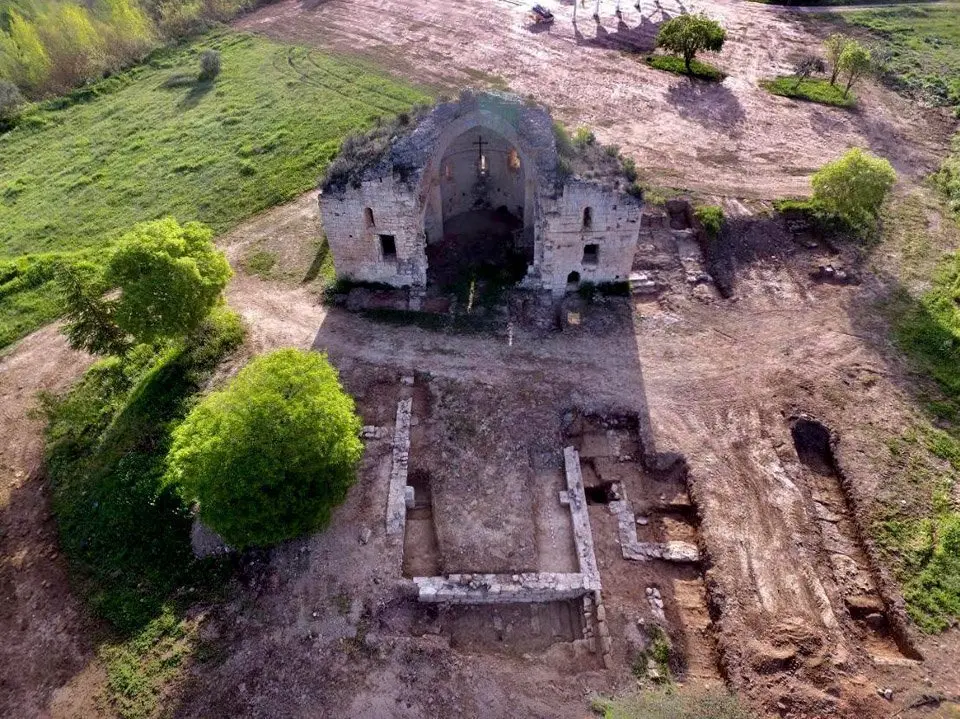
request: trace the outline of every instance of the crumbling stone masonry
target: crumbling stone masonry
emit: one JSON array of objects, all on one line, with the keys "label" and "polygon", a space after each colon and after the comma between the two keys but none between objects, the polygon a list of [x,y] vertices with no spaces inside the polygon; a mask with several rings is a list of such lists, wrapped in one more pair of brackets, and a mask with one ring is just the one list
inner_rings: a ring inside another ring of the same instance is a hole
[{"label": "crumbling stone masonry", "polygon": [[402,534],[406,523],[407,495],[407,484],[409,457],[412,398],[405,398],[398,402],[392,453],[392,459],[386,517],[386,535]]},{"label": "crumbling stone masonry", "polygon": [[574,447],[564,449],[567,489],[561,493],[560,501],[569,507],[574,531],[574,538],[580,573],[552,573],[548,572],[508,574],[456,574],[447,576],[415,577],[419,601],[476,604],[522,602],[549,602],[588,596],[599,605],[600,577],[595,555],[578,455]]},{"label": "crumbling stone masonry", "polygon": [[497,212],[510,214],[520,226],[514,237],[515,246],[530,258],[523,287],[562,293],[571,283],[628,281],[638,242],[643,202],[623,174],[619,158],[588,142],[575,145],[563,139],[559,150],[553,122],[546,109],[508,94],[464,93],[458,100],[442,103],[406,122],[378,128],[365,137],[350,140],[330,168],[321,188],[320,205],[323,225],[339,278],[423,289],[428,281],[427,245],[445,240],[445,224],[470,213]]}]

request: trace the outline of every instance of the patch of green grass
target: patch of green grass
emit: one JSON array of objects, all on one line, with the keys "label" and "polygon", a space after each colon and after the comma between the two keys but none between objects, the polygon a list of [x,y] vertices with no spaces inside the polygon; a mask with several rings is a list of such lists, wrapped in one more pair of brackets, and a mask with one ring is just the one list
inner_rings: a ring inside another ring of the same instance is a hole
[{"label": "patch of green grass", "polygon": [[[0,136],[0,261],[28,253],[70,252],[85,248],[100,252],[134,223],[171,215],[182,221],[199,220],[221,233],[254,214],[314,187],[346,136],[430,99],[423,91],[402,84],[355,61],[274,43],[255,36],[219,31],[189,44],[155,52],[144,64],[89,88],[82,97],[69,96],[32,107],[17,128]],[[13,292],[0,297],[0,347],[11,342],[55,316],[54,288],[37,286],[24,298]],[[206,48],[220,51],[223,70],[215,82],[168,83],[171,78],[195,74],[199,55]]]},{"label": "patch of green grass", "polygon": [[960,220],[960,133],[954,137],[952,151],[942,165],[935,178],[937,186],[946,199],[954,215]]},{"label": "patch of green grass", "polygon": [[272,252],[261,250],[256,250],[245,256],[241,264],[244,271],[248,274],[257,276],[265,279],[268,278],[277,261],[276,255]]},{"label": "patch of green grass", "polygon": [[110,705],[122,719],[146,719],[155,715],[165,689],[184,673],[196,653],[198,645],[198,620],[183,619],[169,606],[164,606],[157,617],[149,622],[141,631],[124,641],[104,643],[98,650],[98,655],[106,668]]},{"label": "patch of green grass", "polygon": [[881,49],[885,57],[884,76],[887,82],[904,93],[939,105],[960,106],[960,2],[934,5],[875,9],[844,13],[836,21],[846,24],[854,30],[866,31]]},{"label": "patch of green grass", "polygon": [[790,98],[804,100],[827,105],[848,108],[855,107],[857,100],[855,94],[851,92],[845,95],[841,86],[836,84],[832,86],[827,80],[813,79],[807,78],[798,84],[796,76],[780,76],[773,80],[761,81],[761,86],[773,94]]},{"label": "patch of green grass", "polygon": [[591,701],[591,708],[605,719],[750,719],[751,715],[734,696],[728,694],[722,689],[707,689],[693,686],[677,687],[672,685],[662,689],[648,690],[612,699],[598,698]]},{"label": "patch of green grass", "polygon": [[935,272],[932,287],[917,300],[902,289],[889,305],[895,340],[918,374],[917,393],[921,407],[931,420],[918,418],[913,428],[887,443],[896,480],[882,490],[877,503],[882,508],[872,525],[872,534],[902,584],[908,613],[921,630],[932,633],[943,631],[960,620],[960,511],[953,497],[960,473],[960,366],[956,359],[960,341],[960,253],[948,254]]},{"label": "patch of green grass", "polygon": [[717,82],[721,81],[727,76],[722,71],[710,64],[694,59],[691,64],[691,73],[687,72],[683,59],[672,55],[651,55],[646,58],[646,63],[655,69],[695,78],[706,81]]}]

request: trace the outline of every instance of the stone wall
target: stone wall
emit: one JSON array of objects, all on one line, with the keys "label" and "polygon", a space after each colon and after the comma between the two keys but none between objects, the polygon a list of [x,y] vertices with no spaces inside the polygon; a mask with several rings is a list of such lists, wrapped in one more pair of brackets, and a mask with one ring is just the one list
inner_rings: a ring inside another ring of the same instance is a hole
[{"label": "stone wall", "polygon": [[[365,182],[358,188],[350,188],[341,193],[321,194],[320,204],[323,226],[334,260],[338,276],[368,282],[380,282],[396,286],[425,285],[427,264],[422,219],[415,198],[406,184],[390,175],[381,179]],[[392,236],[395,249],[395,257],[384,257],[380,235]]]},{"label": "stone wall", "polygon": [[456,604],[478,604],[558,601],[578,598],[591,592],[584,584],[583,574],[574,573],[540,573],[515,574],[452,574],[447,576],[417,577],[413,580],[417,586],[419,601],[429,603],[442,602]]},{"label": "stone wall", "polygon": [[393,451],[386,517],[386,531],[387,535],[403,534],[406,520],[406,499],[409,459],[412,398],[400,399],[398,404],[393,445]]},{"label": "stone wall", "polygon": [[[522,205],[526,240],[534,245],[534,264],[524,286],[561,293],[566,289],[568,277],[575,271],[581,281],[598,282],[627,281],[638,243],[642,201],[624,191],[621,179],[609,178],[605,181],[575,177],[562,182],[558,173],[560,165],[551,117],[545,109],[507,96],[467,93],[455,102],[439,104],[401,136],[393,140],[380,159],[362,170],[359,187],[328,185],[320,199],[323,225],[339,277],[398,286],[424,286],[427,279],[426,243],[442,237],[444,219],[469,210],[486,200],[493,209],[504,205],[515,214]],[[478,135],[484,139],[489,170],[485,188],[477,186]],[[396,255],[384,256],[380,235],[392,236]],[[520,170],[511,170],[507,165],[514,149],[520,161]],[[585,255],[585,247],[596,245],[596,255]],[[584,209],[590,208],[589,227],[584,224]],[[368,221],[367,207],[372,210],[373,222]]]},{"label": "stone wall", "polygon": [[[524,168],[516,155],[519,167],[515,169],[510,167],[511,152],[518,153],[515,147],[500,135],[484,128],[478,128],[468,131],[452,142],[442,159],[440,171],[440,181],[443,217],[449,217],[484,207],[495,209],[504,205],[514,215],[523,218],[522,208],[525,204]],[[478,184],[479,149],[477,145],[478,138],[482,138],[484,159],[486,164],[486,181]]]},{"label": "stone wall", "polygon": [[[562,194],[544,211],[541,248],[538,267],[542,288],[561,293],[566,287],[570,273],[577,272],[581,282],[611,282],[628,280],[638,243],[642,206],[642,201],[620,190],[581,180],[571,180],[564,185]],[[585,253],[586,245],[597,245],[596,263],[591,263]],[[589,223],[584,222],[585,210],[589,213]]]}]

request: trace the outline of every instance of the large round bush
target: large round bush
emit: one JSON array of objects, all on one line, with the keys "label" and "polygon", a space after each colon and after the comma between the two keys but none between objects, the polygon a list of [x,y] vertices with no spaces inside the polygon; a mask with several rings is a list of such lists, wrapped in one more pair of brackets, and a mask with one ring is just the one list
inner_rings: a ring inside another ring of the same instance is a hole
[{"label": "large round bush", "polygon": [[214,246],[212,229],[193,221],[181,226],[173,217],[140,223],[122,237],[108,264],[106,274],[108,285],[121,288],[121,294],[116,303],[113,319],[120,328],[140,341],[147,342],[157,338],[183,335],[197,328],[217,303],[231,275],[230,267],[223,253]]},{"label": "large round bush", "polygon": [[201,519],[235,548],[270,545],[323,528],[330,520],[332,509],[343,501],[354,479],[362,448],[359,436],[361,426],[352,398],[343,390],[336,372],[324,355],[287,348],[258,358],[241,371],[226,389],[210,394],[196,406],[174,433],[168,464],[168,479],[178,484],[188,499],[199,501]]}]

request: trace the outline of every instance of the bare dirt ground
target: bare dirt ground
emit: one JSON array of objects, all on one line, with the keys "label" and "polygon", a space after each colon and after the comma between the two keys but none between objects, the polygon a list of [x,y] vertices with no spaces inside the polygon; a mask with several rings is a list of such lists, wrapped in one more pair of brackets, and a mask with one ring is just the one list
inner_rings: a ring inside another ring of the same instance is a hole
[{"label": "bare dirt ground", "polygon": [[[699,511],[698,539],[711,558],[706,574],[632,564],[619,557],[608,514],[592,507],[603,581],[610,587],[618,669],[605,672],[564,635],[565,612],[476,614],[418,608],[401,580],[403,548],[389,544],[381,526],[390,453],[386,443],[371,442],[359,483],[327,532],[248,561],[228,602],[210,615],[203,631],[207,659],[194,665],[167,712],[176,716],[583,717],[589,694],[630,688],[631,627],[644,610],[643,585],[669,586],[667,618],[680,627],[691,681],[716,681],[719,674],[763,712],[785,716],[924,716],[909,706],[929,694],[960,695],[958,630],[936,638],[911,637],[924,662],[912,662],[897,645],[850,616],[844,598],[861,581],[895,599],[888,577],[871,571],[871,554],[855,537],[858,514],[888,477],[884,440],[910,422],[909,385],[870,303],[886,290],[872,279],[858,288],[816,284],[806,274],[817,253],[758,253],[739,261],[735,299],[700,302],[681,291],[635,307],[632,316],[599,332],[584,330],[544,337],[519,335],[511,347],[500,337],[450,335],[379,324],[319,305],[314,290],[297,284],[318,260],[316,200],[311,194],[264,214],[222,239],[235,265],[260,248],[277,254],[279,283],[237,273],[227,295],[251,326],[248,355],[286,345],[328,350],[369,423],[390,426],[399,376],[416,370],[485,395],[537,409],[539,393],[578,407],[627,407],[648,416],[657,450],[682,452],[690,465],[690,488]],[[607,13],[597,26],[583,9],[575,30],[570,4],[552,5],[559,19],[550,31],[529,31],[523,3],[470,0],[457,3],[323,0],[315,3],[283,2],[260,9],[238,23],[241,28],[374,60],[407,77],[449,89],[468,84],[502,84],[547,103],[570,125],[584,124],[634,157],[650,181],[726,196],[763,198],[806,191],[809,172],[855,143],[884,154],[911,183],[936,167],[953,124],[874,86],[861,89],[864,109],[853,113],[769,97],[755,82],[789,67],[792,57],[818,42],[819,31],[787,14],[740,2],[663,3],[640,14],[625,2],[623,24]],[[67,387],[90,360],[69,350],[54,328],[45,328],[0,357],[0,440],[0,583],[4,599],[0,613],[0,716],[99,716],[105,676],[94,655],[93,628],[70,589],[40,475],[41,423],[27,415],[37,390]],[[658,23],[682,10],[705,10],[725,23],[732,39],[717,61],[731,76],[720,86],[704,86],[648,69],[634,52],[649,49]],[[798,462],[788,420],[801,412],[814,415],[841,436],[837,457],[851,491]],[[555,644],[539,641],[535,627],[557,629]],[[876,697],[881,686],[895,690],[892,704]],[[879,258],[880,269],[898,259]]]},{"label": "bare dirt ground", "polygon": [[0,570],[0,690],[0,717],[80,716],[95,710],[94,697],[103,675],[94,658],[91,635],[95,627],[85,616],[81,599],[71,593],[65,561],[59,553],[56,527],[50,514],[49,496],[42,477],[42,421],[33,415],[38,390],[57,391],[66,387],[90,364],[90,357],[71,350],[55,326],[50,326],[21,341],[14,349],[0,356]]},{"label": "bare dirt ground", "polygon": [[[196,668],[177,711],[181,716],[308,715],[346,706],[357,716],[583,716],[587,694],[631,687],[630,660],[636,617],[644,618],[643,586],[665,586],[666,615],[677,627],[690,681],[716,681],[721,675],[758,710],[782,716],[926,716],[925,696],[960,694],[956,630],[934,639],[913,635],[900,647],[883,627],[878,633],[849,609],[849,597],[883,592],[891,622],[898,622],[897,594],[857,532],[858,516],[890,474],[884,440],[909,423],[911,402],[904,373],[872,308],[886,288],[874,279],[852,288],[816,283],[807,273],[826,258],[822,250],[773,244],[738,259],[734,299],[702,302],[684,290],[635,306],[632,317],[550,336],[517,334],[511,346],[502,337],[457,335],[379,324],[339,310],[325,310],[293,293],[284,305],[280,286],[244,277],[232,286],[231,301],[252,323],[271,327],[270,340],[309,345],[308,316],[321,322],[312,346],[330,353],[369,422],[389,424],[399,376],[426,372],[455,396],[493,405],[469,388],[479,381],[496,406],[513,399],[517,410],[541,408],[560,392],[570,407],[629,409],[649,417],[656,452],[681,451],[690,465],[689,485],[699,511],[699,541],[711,559],[706,574],[622,561],[604,508],[591,508],[601,570],[607,589],[619,669],[605,673],[570,643],[540,647],[516,627],[528,621],[542,628],[558,621],[557,617],[485,617],[439,611],[433,615],[413,605],[399,578],[403,552],[383,536],[382,508],[389,465],[386,446],[372,446],[358,487],[328,533],[278,552],[214,621],[223,661]],[[791,437],[790,418],[812,414],[841,437],[836,456],[848,484],[803,464]],[[505,640],[496,622],[522,635]],[[892,704],[877,696],[883,687],[894,690]],[[664,523],[660,531],[692,531]],[[619,316],[613,304],[603,313]]]},{"label": "bare dirt ground", "polygon": [[[867,504],[890,473],[884,441],[909,421],[910,395],[881,320],[872,314],[872,302],[886,290],[874,279],[852,288],[815,283],[807,271],[824,257],[821,250],[771,243],[740,254],[733,270],[735,297],[726,301],[675,288],[660,300],[592,308],[581,327],[547,335],[518,331],[511,346],[502,336],[448,334],[376,323],[341,310],[323,308],[309,289],[237,274],[227,295],[251,326],[250,354],[282,346],[312,347],[329,352],[369,424],[391,428],[402,375],[427,373],[442,391],[482,420],[485,409],[509,405],[514,434],[494,423],[478,442],[511,440],[532,448],[560,437],[524,420],[527,411],[558,415],[563,407],[628,409],[648,418],[656,452],[682,452],[690,466],[689,485],[699,513],[698,529],[654,517],[651,530],[699,540],[710,559],[706,573],[622,560],[606,509],[591,507],[599,561],[608,598],[617,667],[607,672],[570,635],[564,609],[482,611],[426,610],[414,602],[402,577],[404,549],[384,536],[383,517],[390,462],[389,440],[370,441],[357,486],[327,532],[247,561],[228,602],[211,612],[202,631],[205,660],[194,664],[167,711],[174,716],[350,716],[583,717],[590,693],[629,689],[637,619],[649,618],[643,587],[660,586],[689,682],[716,682],[721,677],[763,712],[784,716],[925,716],[909,706],[929,694],[960,695],[956,630],[936,638],[911,637],[925,662],[910,661],[888,637],[872,635],[846,608],[849,582],[865,581],[896,601],[887,576],[873,574],[868,549],[854,535],[857,516],[850,501]],[[32,503],[18,502],[16,488],[4,508],[4,586],[17,596],[14,612],[3,616],[6,632],[23,640],[4,647],[9,660],[35,669],[4,677],[4,700],[22,716],[97,716],[104,677],[92,655],[91,636],[55,551],[43,487],[36,479]],[[67,350],[53,327],[24,340],[3,358],[5,465],[19,486],[40,457],[39,423],[22,419],[36,389],[64,387],[90,360]],[[800,463],[787,420],[800,413],[812,414],[841,436],[837,457],[851,491]],[[304,199],[261,216],[224,239],[228,253],[272,235],[274,225],[299,214],[306,221],[288,225],[293,241],[312,243],[315,228]],[[456,403],[438,428],[455,426]],[[878,698],[877,688],[893,688],[893,703]],[[470,452],[469,432],[458,451]]]},{"label": "bare dirt ground", "polygon": [[[286,0],[263,7],[238,21],[236,27],[283,40],[366,58],[414,82],[433,84],[449,92],[466,85],[507,85],[512,91],[547,104],[566,124],[591,126],[603,143],[620,145],[652,183],[722,195],[768,198],[809,192],[808,175],[852,146],[862,146],[888,158],[899,172],[913,181],[937,169],[956,123],[939,113],[923,110],[890,92],[868,83],[859,88],[862,108],[853,112],[775,97],[758,86],[758,80],[787,72],[799,55],[815,48],[831,28],[804,21],[800,15],[776,12],[755,3],[727,0],[643,2],[641,11],[624,1],[620,20],[614,15],[615,3],[603,1],[599,24],[590,17],[594,3],[578,9],[578,24],[572,23],[573,7],[569,0],[545,2],[558,18],[548,30],[529,27],[528,4],[512,0],[428,0],[412,3],[395,0]],[[646,67],[640,54],[651,51],[659,23],[683,12],[704,11],[728,28],[728,42],[715,63],[730,75],[721,85],[695,82]],[[316,69],[306,64],[301,71],[315,74]]]}]

